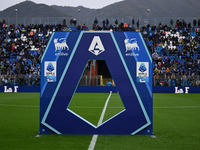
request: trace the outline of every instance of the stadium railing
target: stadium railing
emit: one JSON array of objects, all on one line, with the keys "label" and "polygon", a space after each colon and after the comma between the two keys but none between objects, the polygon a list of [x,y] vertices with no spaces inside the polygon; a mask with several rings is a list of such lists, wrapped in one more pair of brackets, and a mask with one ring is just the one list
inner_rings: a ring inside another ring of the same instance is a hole
[{"label": "stadium railing", "polygon": [[[174,87],[178,86],[185,87],[187,86],[192,87],[200,87],[200,76],[192,76],[185,78],[182,77],[184,76],[178,76],[172,77],[170,76],[166,77],[162,75],[154,75],[153,78],[153,86],[155,87],[159,86],[160,87]],[[0,78],[0,86],[40,86],[40,75],[8,75],[10,76],[5,75],[1,75]],[[80,81],[79,82],[79,86],[102,86],[106,84],[107,78],[103,78],[103,76],[101,75],[90,76],[88,75],[83,75]]]},{"label": "stadium railing", "polygon": [[[124,22],[122,23],[132,24],[132,19],[134,18],[135,22],[135,27],[136,25],[136,21],[139,20],[140,26],[143,26],[148,20],[148,23],[154,25],[158,25],[159,23],[164,24],[170,25],[171,18],[174,22],[174,25],[177,19],[183,19],[187,22],[193,23],[194,18],[199,18],[199,16],[189,17],[153,17],[149,16],[148,18],[146,17],[136,17],[132,16],[134,17],[127,17],[126,18],[118,17],[115,18],[111,17],[107,18],[108,19],[110,24],[114,25],[117,18],[118,22]],[[31,24],[63,24],[63,21],[65,18],[67,26],[70,26],[70,20],[73,18],[69,17],[38,17],[19,17],[18,15],[17,20],[18,24],[22,24],[26,25]],[[77,22],[77,24],[81,25],[86,24],[91,28],[94,22],[94,18],[76,18]],[[8,24],[8,25],[17,23],[16,22],[16,17],[5,17],[1,16],[0,19],[5,19],[5,20]],[[98,18],[99,25],[102,25],[102,22],[105,18]]]},{"label": "stadium railing", "polygon": [[0,86],[40,86],[40,75],[36,75],[30,74],[32,75],[1,75],[0,78]]},{"label": "stadium railing", "polygon": [[185,87],[189,86],[190,87],[199,87],[200,85],[200,78],[199,74],[198,76],[190,76],[186,78],[183,78],[183,76],[178,76],[170,77],[172,76],[165,77],[162,75],[154,75],[153,78],[153,86],[155,87],[159,86],[160,87],[177,87],[175,86]]}]

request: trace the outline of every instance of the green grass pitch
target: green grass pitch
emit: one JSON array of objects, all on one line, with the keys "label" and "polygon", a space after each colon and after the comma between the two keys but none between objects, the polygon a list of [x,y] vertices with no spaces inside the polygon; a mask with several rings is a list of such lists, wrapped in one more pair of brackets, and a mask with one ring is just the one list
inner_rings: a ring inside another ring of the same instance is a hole
[{"label": "green grass pitch", "polygon": [[[72,99],[72,100],[68,108],[91,123],[96,126],[97,126],[98,122],[105,104],[107,99],[109,95],[109,93],[89,93],[89,96],[88,93],[76,93]],[[108,107],[107,105],[105,116],[104,114],[103,122],[104,122],[125,109],[121,99],[118,93],[112,93],[112,95],[109,100]]]},{"label": "green grass pitch", "polygon": [[[200,150],[200,94],[153,94],[153,126],[154,132],[157,138],[154,139],[147,135],[99,135],[95,148],[95,150],[170,150]],[[93,135],[43,135],[40,137],[35,137],[39,131],[39,93],[0,93],[0,150],[68,150],[87,150]],[[96,125],[107,97],[109,93],[101,94],[85,94],[81,95],[78,93],[73,97],[73,101],[70,103],[69,108],[79,114],[91,122]],[[108,104],[107,111],[106,110],[104,121],[116,114],[124,109],[122,103],[119,99],[119,94],[113,94]],[[102,101],[91,103],[91,102],[93,96],[105,99]],[[88,115],[96,106],[96,117]],[[80,101],[76,100],[80,97],[85,97],[85,101]],[[88,112],[84,114],[83,111],[87,110]],[[85,108],[90,107],[89,110]]]}]

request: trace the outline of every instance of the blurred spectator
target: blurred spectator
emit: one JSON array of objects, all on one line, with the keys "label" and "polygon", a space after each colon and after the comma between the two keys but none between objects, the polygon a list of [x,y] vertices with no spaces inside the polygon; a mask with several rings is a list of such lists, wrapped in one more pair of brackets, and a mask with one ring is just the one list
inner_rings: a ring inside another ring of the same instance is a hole
[{"label": "blurred spectator", "polygon": [[137,22],[137,27],[139,30],[139,19]]},{"label": "blurred spectator", "polygon": [[197,21],[195,17],[193,21],[193,26],[196,27],[196,26]]},{"label": "blurred spectator", "polygon": [[106,86],[112,86],[112,82],[108,80],[108,83],[107,81]]}]

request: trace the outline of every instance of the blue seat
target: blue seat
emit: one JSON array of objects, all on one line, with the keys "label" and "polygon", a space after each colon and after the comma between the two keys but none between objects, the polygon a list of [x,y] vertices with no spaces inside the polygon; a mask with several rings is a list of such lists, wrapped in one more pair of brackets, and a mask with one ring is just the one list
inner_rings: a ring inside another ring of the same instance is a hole
[{"label": "blue seat", "polygon": [[183,82],[181,82],[181,86],[183,87]]},{"label": "blue seat", "polygon": [[196,32],[191,32],[190,35],[192,36],[196,36]]},{"label": "blue seat", "polygon": [[27,68],[27,66],[25,66],[24,69],[25,71]]},{"label": "blue seat", "polygon": [[175,56],[170,56],[170,59],[173,60],[175,59]]},{"label": "blue seat", "polygon": [[156,51],[157,49],[157,53],[160,53],[163,48],[161,46],[157,46]]},{"label": "blue seat", "polygon": [[195,59],[197,59],[198,55],[198,53],[195,53],[194,56]]},{"label": "blue seat", "polygon": [[32,66],[32,61],[29,59],[27,60],[28,64]]},{"label": "blue seat", "polygon": [[198,46],[197,49],[200,50],[200,46]]}]

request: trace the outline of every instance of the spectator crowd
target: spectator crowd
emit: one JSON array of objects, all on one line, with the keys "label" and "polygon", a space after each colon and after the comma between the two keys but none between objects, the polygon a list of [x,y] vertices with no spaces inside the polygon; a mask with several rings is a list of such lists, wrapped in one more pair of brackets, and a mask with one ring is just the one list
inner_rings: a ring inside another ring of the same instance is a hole
[{"label": "spectator crowd", "polygon": [[[141,31],[149,51],[152,56],[153,62],[153,81],[154,86],[200,86],[200,21],[194,19],[193,24],[187,23],[183,20],[177,19],[175,25],[171,19],[170,25],[162,25],[161,22],[158,26],[147,24],[139,28],[139,20],[135,28],[134,23],[135,25],[134,19],[131,26],[126,23],[120,23],[116,20],[114,25],[110,24],[108,20],[102,20],[102,26],[99,25],[97,19],[94,20],[93,30],[102,30],[125,31]],[[5,85],[24,85],[28,86],[35,85],[40,85],[40,59],[44,51],[52,32],[57,31],[86,30],[89,28],[85,25],[80,26],[76,24],[72,27],[67,27],[67,24],[47,25],[39,25],[35,24],[27,25],[7,25],[3,19],[0,23],[0,86]]]}]

